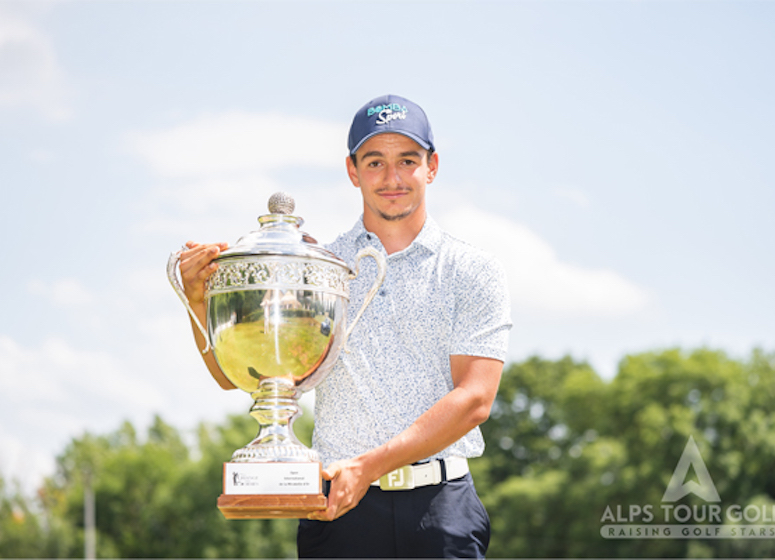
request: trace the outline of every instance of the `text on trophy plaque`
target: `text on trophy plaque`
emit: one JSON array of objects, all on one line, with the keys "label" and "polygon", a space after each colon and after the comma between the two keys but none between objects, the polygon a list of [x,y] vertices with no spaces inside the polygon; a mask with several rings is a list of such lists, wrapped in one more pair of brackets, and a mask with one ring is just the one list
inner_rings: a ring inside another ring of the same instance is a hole
[{"label": "text on trophy plaque", "polygon": [[321,493],[321,472],[320,463],[301,463],[267,462],[263,463],[224,463],[224,488],[223,493],[227,495],[253,495],[272,494],[276,495],[317,494]]}]

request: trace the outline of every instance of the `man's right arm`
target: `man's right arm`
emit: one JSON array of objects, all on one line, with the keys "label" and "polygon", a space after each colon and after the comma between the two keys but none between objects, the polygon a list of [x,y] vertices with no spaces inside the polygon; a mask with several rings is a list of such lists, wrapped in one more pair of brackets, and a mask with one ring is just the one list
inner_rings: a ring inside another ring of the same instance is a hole
[{"label": "man's right arm", "polygon": [[[213,261],[221,251],[228,247],[226,243],[204,244],[189,242],[185,246],[189,249],[184,251],[180,255],[179,267],[183,288],[192,309],[202,325],[206,325],[205,282],[215,271],[218,265]],[[212,351],[202,355],[204,361],[209,371],[218,384],[224,389],[232,389],[236,388],[228,379],[219,366]],[[206,341],[192,318],[191,324],[197,346],[200,350],[206,346]]]}]

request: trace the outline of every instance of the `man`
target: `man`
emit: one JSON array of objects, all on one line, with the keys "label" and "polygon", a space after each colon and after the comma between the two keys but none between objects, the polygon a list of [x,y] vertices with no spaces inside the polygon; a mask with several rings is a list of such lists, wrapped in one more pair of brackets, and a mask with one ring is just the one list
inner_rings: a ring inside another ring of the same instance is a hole
[{"label": "man", "polygon": [[[357,251],[369,244],[386,254],[388,270],[384,284],[349,338],[350,353],[343,353],[332,371],[316,390],[314,446],[322,455],[325,479],[330,481],[327,509],[300,521],[298,536],[299,557],[483,557],[489,541],[489,518],[476,494],[466,460],[482,454],[484,443],[478,425],[487,419],[500,381],[510,321],[508,296],[502,267],[486,254],[443,233],[426,212],[426,189],[435,179],[439,166],[431,128],[423,109],[405,98],[389,95],[370,101],[356,113],[349,133],[347,171],[352,184],[362,192],[363,215],[353,228],[328,247],[352,267]],[[211,261],[224,246],[188,244],[192,248],[181,257],[181,277],[195,311],[204,317],[203,282],[215,268]],[[361,273],[350,285],[350,313],[357,312],[373,279],[364,260]],[[210,356],[204,356],[213,375],[224,389],[231,385]]]}]

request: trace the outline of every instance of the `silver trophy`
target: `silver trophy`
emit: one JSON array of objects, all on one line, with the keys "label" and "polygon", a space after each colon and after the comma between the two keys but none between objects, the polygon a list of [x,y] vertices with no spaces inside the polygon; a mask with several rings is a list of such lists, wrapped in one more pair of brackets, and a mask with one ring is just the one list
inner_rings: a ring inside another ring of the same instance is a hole
[{"label": "silver trophy", "polygon": [[[325,508],[325,500],[320,487],[320,462],[317,452],[300,443],[291,426],[300,413],[299,397],[322,381],[332,368],[347,339],[384,280],[386,269],[385,257],[378,251],[368,246],[357,254],[354,272],[341,260],[299,229],[304,220],[292,214],[295,202],[288,194],[277,193],[269,199],[269,214],[258,217],[260,228],[243,237],[217,257],[218,269],[208,280],[205,293],[207,325],[205,329],[192,310],[177,277],[177,267],[181,252],[171,254],[167,269],[169,280],[207,342],[202,354],[212,351],[222,371],[235,386],[249,393],[255,402],[249,411],[260,427],[257,437],[245,447],[236,451],[224,469],[224,493],[219,500],[219,509],[229,518],[278,517],[306,517],[307,512]],[[368,256],[377,260],[377,277],[352,324],[346,324],[350,280],[356,277],[361,259]]]}]

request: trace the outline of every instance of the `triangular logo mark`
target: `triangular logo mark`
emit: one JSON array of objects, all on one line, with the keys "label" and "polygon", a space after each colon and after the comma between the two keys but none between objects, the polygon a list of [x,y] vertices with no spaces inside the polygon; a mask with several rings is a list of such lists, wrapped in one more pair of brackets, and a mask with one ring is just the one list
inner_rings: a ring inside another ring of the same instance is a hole
[{"label": "triangular logo mark", "polygon": [[[663,502],[676,502],[688,494],[693,493],[708,502],[717,502],[721,500],[697,446],[692,436],[690,436],[662,499]],[[693,480],[685,481],[690,467],[693,467],[698,479],[698,483]]]}]

